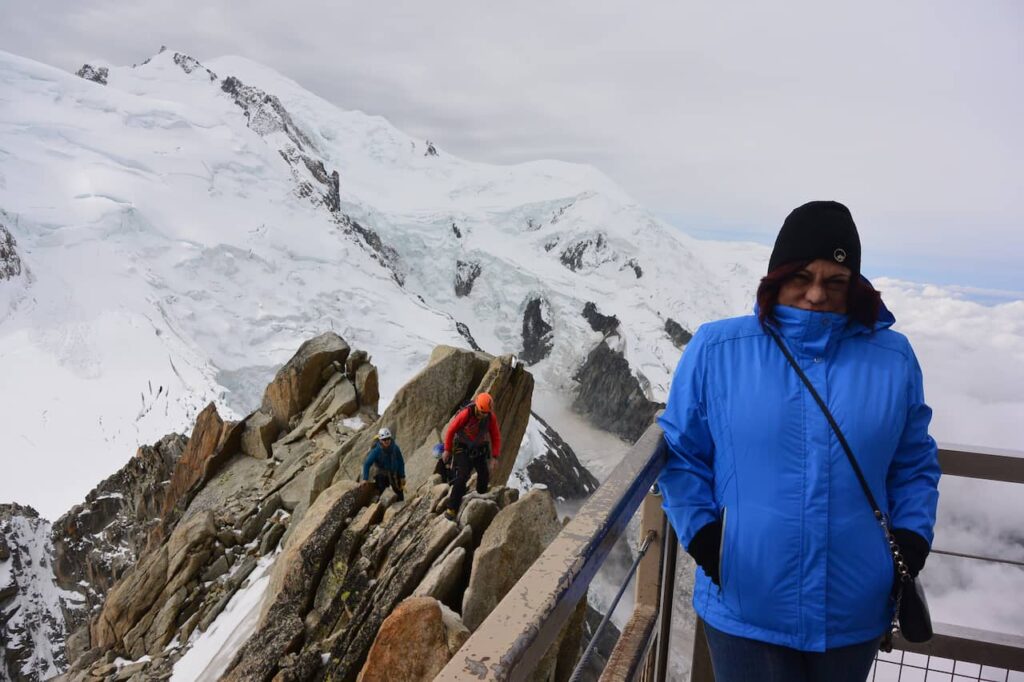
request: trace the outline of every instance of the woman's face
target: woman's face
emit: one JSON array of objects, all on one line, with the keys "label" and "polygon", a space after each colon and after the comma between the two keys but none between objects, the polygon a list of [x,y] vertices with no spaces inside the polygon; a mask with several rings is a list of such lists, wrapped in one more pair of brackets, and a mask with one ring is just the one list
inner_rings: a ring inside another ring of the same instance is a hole
[{"label": "woman's face", "polygon": [[847,300],[852,272],[844,266],[825,260],[814,260],[783,283],[778,293],[778,304],[784,305],[800,309],[821,312],[847,313]]}]

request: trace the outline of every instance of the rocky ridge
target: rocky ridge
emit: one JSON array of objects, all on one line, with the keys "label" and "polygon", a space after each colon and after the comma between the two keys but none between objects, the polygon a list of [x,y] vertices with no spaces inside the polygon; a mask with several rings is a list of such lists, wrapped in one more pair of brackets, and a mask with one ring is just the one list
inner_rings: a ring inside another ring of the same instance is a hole
[{"label": "rocky ridge", "polygon": [[[425,369],[400,390],[383,415],[377,415],[374,369],[365,353],[351,350],[340,337],[326,333],[304,344],[267,387],[261,408],[237,423],[221,422],[213,407],[200,416],[190,438],[171,437],[139,453],[134,464],[101,484],[82,508],[62,519],[96,546],[89,517],[115,519],[106,541],[138,552],[136,561],[110,587],[64,680],[164,679],[193,670],[202,679],[251,680],[383,680],[377,661],[388,660],[389,616],[400,631],[409,611],[428,613],[434,626],[417,628],[417,646],[426,647],[420,679],[447,660],[561,528],[549,492],[539,489],[523,497],[505,486],[529,420],[533,379],[515,359],[446,347],[436,349]],[[433,473],[432,449],[452,411],[481,389],[492,391],[503,438],[502,454],[488,493],[467,495],[455,524],[441,515],[448,489]],[[405,502],[355,479],[377,427],[387,424],[406,452],[408,484]],[[242,608],[249,603],[251,627],[231,654],[197,661],[218,629],[214,624]],[[162,524],[128,531],[130,514],[158,507],[169,511]],[[567,660],[578,653],[582,635],[582,616],[563,636]],[[554,651],[541,679],[566,679],[565,664]],[[134,475],[140,492],[120,499],[109,492]],[[155,488],[150,482],[173,463],[173,472]]]}]

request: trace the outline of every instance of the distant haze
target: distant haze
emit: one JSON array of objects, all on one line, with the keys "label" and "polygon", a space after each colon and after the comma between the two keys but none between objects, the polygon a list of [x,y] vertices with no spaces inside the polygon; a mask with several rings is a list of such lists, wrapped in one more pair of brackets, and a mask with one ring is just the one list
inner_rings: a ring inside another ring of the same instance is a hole
[{"label": "distant haze", "polygon": [[381,114],[402,129],[466,158],[503,164],[546,157],[594,164],[674,225],[701,236],[770,242],[789,209],[811,198],[835,198],[850,205],[863,233],[866,272],[964,286],[1024,291],[1019,260],[1024,254],[1024,87],[1024,5],[1018,2],[861,2],[839,7],[812,2],[719,4],[582,2],[493,4],[456,2],[318,3],[253,1],[244,6],[180,0],[129,4],[110,1],[29,3],[0,0],[0,48],[71,70],[86,62],[126,65],[143,60],[165,44],[203,60],[226,54],[240,54],[272,67],[343,108]]}]

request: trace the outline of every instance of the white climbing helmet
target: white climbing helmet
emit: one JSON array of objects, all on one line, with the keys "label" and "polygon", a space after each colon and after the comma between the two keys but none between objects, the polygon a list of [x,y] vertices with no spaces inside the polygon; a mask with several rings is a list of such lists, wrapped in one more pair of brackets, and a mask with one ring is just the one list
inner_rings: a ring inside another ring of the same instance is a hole
[{"label": "white climbing helmet", "polygon": [[390,430],[386,427],[380,429],[378,435],[378,439],[381,440],[392,439],[392,434]]}]

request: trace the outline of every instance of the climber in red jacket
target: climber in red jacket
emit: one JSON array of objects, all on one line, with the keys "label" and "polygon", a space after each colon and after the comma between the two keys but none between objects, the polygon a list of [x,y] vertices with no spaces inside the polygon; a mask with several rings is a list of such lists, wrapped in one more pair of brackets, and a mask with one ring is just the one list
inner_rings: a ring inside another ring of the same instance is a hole
[{"label": "climber in red jacket", "polygon": [[493,412],[493,400],[489,393],[484,392],[477,395],[472,403],[459,412],[450,423],[445,435],[442,459],[447,463],[454,457],[454,476],[445,514],[449,520],[455,520],[462,501],[470,474],[475,470],[477,475],[476,491],[481,494],[487,491],[491,472],[500,454],[500,434],[497,419]]}]

